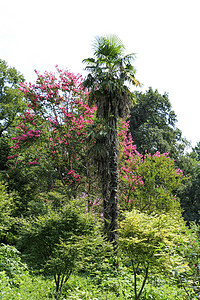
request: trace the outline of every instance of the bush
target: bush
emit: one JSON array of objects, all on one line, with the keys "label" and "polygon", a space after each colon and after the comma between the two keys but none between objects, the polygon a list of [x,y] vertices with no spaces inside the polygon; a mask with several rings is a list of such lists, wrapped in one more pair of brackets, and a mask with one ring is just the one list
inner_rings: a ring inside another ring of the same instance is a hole
[{"label": "bush", "polygon": [[[87,268],[91,270],[91,262],[97,263],[97,258],[94,258],[95,253],[99,259],[102,251],[97,249],[97,246],[101,244],[93,237],[97,236],[95,232],[97,229],[92,215],[81,212],[80,207],[76,208],[73,202],[67,204],[61,209],[52,210],[51,206],[49,206],[48,213],[31,220],[25,220],[22,228],[21,237],[20,235],[18,246],[23,253],[23,256],[29,267],[40,273],[47,275],[53,275],[55,281],[57,293],[60,293],[64,283],[66,282],[73,271],[86,261],[87,261]],[[94,255],[87,259],[83,258],[90,255],[91,253],[90,247],[95,250]],[[102,244],[99,249],[103,249]],[[104,241],[101,238],[101,243]]]},{"label": "bush", "polygon": [[0,183],[0,242],[3,242],[5,239],[9,229],[11,226],[12,219],[11,216],[11,209],[13,204],[13,200],[12,195],[10,195],[7,191],[7,186],[1,182]]},{"label": "bush", "polygon": [[[177,250],[177,246],[178,242],[186,243],[189,239],[186,235],[186,227],[182,219],[178,213],[171,216],[170,214],[150,215],[133,210],[132,212],[126,213],[125,219],[120,224],[119,246],[125,257],[128,257],[134,276],[134,291],[136,300],[140,298],[147,280],[150,271],[158,274],[163,272],[168,273],[178,266],[181,272],[185,271],[189,268],[187,263]],[[138,289],[138,275],[143,274],[143,280]]]},{"label": "bush", "polygon": [[8,278],[10,283],[17,285],[20,281],[20,277],[22,273],[24,273],[27,268],[26,265],[21,262],[20,253],[14,246],[11,246],[2,244],[0,247],[0,272],[4,272],[7,277]]}]

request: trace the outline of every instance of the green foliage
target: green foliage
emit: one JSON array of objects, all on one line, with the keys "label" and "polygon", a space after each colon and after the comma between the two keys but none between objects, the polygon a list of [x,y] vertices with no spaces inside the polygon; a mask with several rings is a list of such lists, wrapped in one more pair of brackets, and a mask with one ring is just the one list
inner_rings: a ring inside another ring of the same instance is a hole
[{"label": "green foliage", "polygon": [[5,240],[6,236],[7,234],[8,236],[8,231],[11,226],[12,222],[11,214],[13,205],[13,201],[12,194],[9,194],[7,190],[7,186],[4,183],[0,182],[0,241],[1,241]]},{"label": "green foliage", "polygon": [[[31,212],[33,214],[38,212],[41,205],[39,199],[40,193],[45,192],[50,188],[50,179],[47,175],[47,171],[36,166],[35,168],[28,168],[27,166],[23,166],[17,163],[14,169],[8,171],[8,175],[7,180],[9,190],[16,194],[14,198],[15,207],[13,213],[15,217],[20,217],[21,215],[25,216],[30,215]],[[34,206],[34,203],[38,203],[35,208],[31,207]]]},{"label": "green foliage", "polygon": [[21,111],[22,112],[25,108],[26,106],[24,101],[22,100],[23,96],[23,95],[19,90],[19,83],[24,81],[24,79],[22,75],[14,68],[8,67],[7,63],[4,61],[0,59],[0,138],[10,127],[15,125],[14,122]]},{"label": "green foliage", "polygon": [[166,212],[180,209],[179,201],[176,197],[176,191],[181,186],[184,179],[182,171],[176,168],[174,161],[166,154],[155,153],[155,155],[145,154],[144,157],[137,156],[129,157],[125,161],[124,167],[121,168],[120,194],[121,201],[120,205],[122,208],[129,209],[135,208],[141,211],[148,211],[149,213],[156,212]]},{"label": "green foliage", "polygon": [[[137,263],[148,263],[155,266],[163,268],[163,267],[170,268],[170,258],[167,254],[172,255],[172,249],[180,240],[184,241],[188,239],[184,235],[186,232],[186,228],[184,223],[179,213],[173,215],[172,217],[170,214],[150,215],[133,210],[132,212],[128,212],[125,214],[125,218],[120,224],[120,239],[119,237],[120,246],[129,256],[132,259]],[[167,249],[170,249],[169,253]]]},{"label": "green foliage", "polygon": [[0,59],[0,180],[8,180],[7,175],[8,176],[7,172],[8,168],[7,164],[10,151],[11,142],[11,138],[14,134],[16,132],[17,122],[21,113],[27,108],[27,104],[23,98],[22,92],[20,92],[19,87],[20,82],[23,82],[24,80],[23,76],[14,68],[8,66],[6,62]]},{"label": "green foliage", "polygon": [[156,275],[156,279],[155,281],[155,277],[151,279],[150,277],[148,283],[146,283],[143,294],[141,295],[141,299],[150,299],[155,300],[153,299],[160,300],[168,300],[181,299],[179,300],[193,299],[188,297],[187,296],[184,290],[179,286],[174,284],[172,281],[165,278],[160,275],[162,274],[158,274]]},{"label": "green foliage", "polygon": [[84,248],[84,244],[87,239],[86,237],[93,234],[95,228],[92,216],[81,212],[80,207],[76,208],[77,202],[75,203],[67,204],[60,209],[54,210],[53,211],[50,205],[47,213],[39,216],[29,221],[24,221],[20,238],[18,245],[22,251],[25,259],[29,266],[38,271],[49,275],[53,275],[56,285],[56,292],[60,293],[63,285],[77,266]]},{"label": "green foliage", "polygon": [[81,274],[86,274],[92,277],[96,277],[98,274],[102,274],[107,272],[112,268],[114,260],[114,254],[112,245],[108,243],[105,239],[106,238],[102,236],[97,227],[97,230],[92,234],[94,235],[87,236],[82,239],[80,253],[80,257],[81,255],[78,265],[78,269]]},{"label": "green foliage", "polygon": [[[67,193],[66,195],[66,190],[64,185],[59,181],[58,180],[55,184],[55,188],[51,189],[48,193],[44,192],[39,195],[40,200],[38,201],[42,201],[43,205],[50,207],[55,211],[55,210],[60,209],[67,203],[69,203],[69,199]],[[81,198],[80,200],[77,204],[77,206],[79,206],[80,211],[84,212],[83,204],[84,206],[84,204]],[[74,200],[74,204],[76,202],[75,198],[72,202],[72,204]]]},{"label": "green foliage", "polygon": [[[104,273],[100,273],[94,278],[77,275],[72,275],[69,280],[67,285],[68,285],[66,292],[64,294],[66,299],[93,299],[104,300],[115,299],[122,300],[135,299],[134,296],[133,282],[134,280],[133,276],[127,268],[123,267],[120,267],[117,269],[112,268],[109,272]],[[172,300],[176,299],[185,300],[187,299],[184,290],[177,286],[169,279],[167,279],[160,274],[155,275],[157,276],[150,276],[148,282],[145,286],[143,294],[141,295],[141,299],[164,300]],[[142,277],[138,275],[139,285],[142,284]]]},{"label": "green foliage", "polygon": [[161,95],[157,90],[153,91],[150,87],[149,90],[144,93],[140,92],[136,93],[137,102],[131,110],[130,126],[131,134],[139,152],[145,154],[145,149],[149,153],[153,154],[157,152],[164,153],[169,152],[171,157],[177,158],[184,149],[187,143],[182,137],[181,131],[176,127],[177,119],[175,112],[173,110],[167,94]]},{"label": "green foliage", "polygon": [[195,157],[197,161],[200,161],[200,143],[199,141],[193,149],[193,152]]},{"label": "green foliage", "polygon": [[178,189],[177,194],[177,195],[180,199],[181,206],[183,209],[183,214],[184,218],[188,223],[192,221],[199,222],[200,218],[200,203],[199,199],[200,187],[200,164],[196,157],[195,152],[191,152],[190,154],[185,154],[185,156],[181,158],[178,162],[185,175],[187,176],[187,179],[184,184]]},{"label": "green foliage", "polygon": [[[89,251],[88,256],[85,261],[82,260],[83,264],[90,273],[81,271],[81,274],[72,274],[68,280],[63,286],[62,294],[53,292],[53,288],[52,281],[49,277],[50,274],[54,275],[58,271],[62,270],[66,263],[73,264],[73,259],[70,263],[71,254],[69,256],[70,244],[66,245],[62,241],[55,251],[56,256],[51,256],[46,266],[48,273],[48,277],[44,278],[37,276],[30,275],[24,268],[19,257],[19,252],[13,247],[3,245],[1,248],[1,259],[0,282],[0,298],[4,300],[11,299],[58,299],[58,295],[62,299],[86,299],[89,297],[92,299],[133,299],[134,289],[134,277],[128,268],[123,266],[121,261],[118,269],[114,268],[112,264],[107,263],[107,267],[105,268],[105,262],[101,259],[104,257],[97,254],[95,265],[93,267],[93,263],[97,252],[93,254],[93,247],[91,241],[83,238],[80,245],[77,244],[78,256],[82,256],[83,252]],[[155,277],[150,273],[142,295],[140,299],[158,299],[162,300],[175,299],[179,296],[182,299],[187,299],[187,295],[183,287],[176,280],[168,279],[155,271]],[[137,274],[137,282],[139,288],[142,284],[142,267]],[[100,242],[96,244],[96,248],[101,247]],[[99,264],[104,264],[100,269]],[[191,288],[187,293],[191,294]],[[75,263],[79,263],[77,259]],[[90,263],[87,260],[91,259]],[[185,287],[187,288],[186,284],[184,283]],[[91,263],[91,267],[88,267]],[[73,244],[75,248],[77,247]]]},{"label": "green foliage", "polygon": [[5,272],[0,272],[0,299],[3,300],[25,300],[29,299],[33,300],[46,299],[55,299],[52,287],[52,281],[48,280],[38,276],[34,277],[30,275],[26,272],[27,273],[21,273],[20,278],[20,283],[16,286],[11,284],[9,279],[10,278],[6,276]]},{"label": "green foliage", "polygon": [[13,246],[12,246],[1,244],[0,249],[0,272],[4,272],[7,277],[9,278],[9,282],[10,284],[19,285],[21,281],[21,274],[24,273],[27,268],[26,269],[26,265],[21,262],[20,254],[18,250]]},{"label": "green foliage", "polygon": [[167,156],[158,154],[153,156],[147,154],[144,158],[142,165],[140,163],[136,172],[139,177],[141,176],[144,182],[144,186],[141,186],[136,193],[136,206],[140,211],[146,210],[150,212],[160,211],[161,212],[175,210],[180,207],[177,199],[176,198],[175,193],[178,187],[181,186],[183,179],[182,172],[176,169],[173,159],[172,159]]},{"label": "green foliage", "polygon": [[56,286],[56,293],[61,293],[61,292],[63,285],[69,278],[76,265],[77,259],[81,245],[77,238],[72,237],[69,241],[65,242],[64,243],[61,239],[60,244],[56,245],[55,249],[50,257],[47,261],[44,267],[44,269],[45,273],[49,275],[53,275],[55,280]]},{"label": "green foliage", "polygon": [[176,281],[178,285],[182,287],[185,291],[187,295],[193,296],[194,298],[199,296],[200,294],[200,250],[199,252],[200,246],[200,227],[194,223],[190,223],[190,228],[187,228],[187,233],[188,241],[185,243],[179,243],[178,246],[178,251],[181,256],[187,261],[190,268],[186,270],[184,271],[186,272],[179,272],[179,268],[175,268],[173,271],[174,280]]},{"label": "green foliage", "polygon": [[31,299],[35,300],[42,299],[53,299],[53,285],[51,280],[43,280],[45,279],[39,276],[35,277],[29,274],[27,267],[21,260],[21,255],[19,251],[13,246],[1,244],[0,247],[0,299],[5,300],[11,299],[16,300],[22,300]]},{"label": "green foliage", "polygon": [[6,136],[2,136],[0,139],[0,181],[3,180],[8,180],[8,165],[7,165],[9,153],[10,153],[10,148],[11,144],[10,137]]},{"label": "green foliage", "polygon": [[74,206],[67,204],[63,208],[57,211],[53,211],[50,207],[47,214],[43,215],[39,215],[38,217],[31,220],[25,220],[23,226],[19,243],[19,247],[22,248],[27,261],[36,269],[41,270],[44,266],[49,258],[52,256],[53,252],[59,243],[61,238],[65,242],[69,241],[72,237],[79,236],[90,233],[93,229],[92,219],[91,216],[80,213]]},{"label": "green foliage", "polygon": [[[167,272],[171,271],[175,266],[179,266],[182,272],[188,269],[187,263],[178,253],[176,250],[177,243],[181,241],[183,243],[187,242],[186,230],[184,222],[178,213],[171,216],[170,214],[150,215],[133,210],[132,212],[127,212],[124,220],[120,223],[119,238],[119,246],[125,256],[129,257],[134,277],[134,287],[135,299],[139,299],[141,295],[150,272]],[[143,281],[139,288],[137,286],[138,274],[143,274]]]},{"label": "green foliage", "polygon": [[[63,288],[63,295],[60,295],[60,299],[64,300],[67,299],[71,300],[84,299],[112,300],[119,299],[117,300],[133,299],[134,292],[132,287],[133,279],[130,273],[125,269],[119,269],[101,276],[101,279],[95,280],[85,276],[76,274],[72,274],[67,283]],[[51,279],[39,276],[21,275],[21,284],[17,287],[10,284],[9,279],[4,272],[0,272],[0,298],[3,300],[13,299],[11,300],[25,300],[29,299],[33,300],[44,299],[58,299],[53,290],[53,283]],[[149,278],[149,281],[146,285],[141,299],[164,300],[171,300],[178,299],[183,300],[190,299],[181,288],[176,285],[171,281],[167,280],[158,274],[155,278]]]}]

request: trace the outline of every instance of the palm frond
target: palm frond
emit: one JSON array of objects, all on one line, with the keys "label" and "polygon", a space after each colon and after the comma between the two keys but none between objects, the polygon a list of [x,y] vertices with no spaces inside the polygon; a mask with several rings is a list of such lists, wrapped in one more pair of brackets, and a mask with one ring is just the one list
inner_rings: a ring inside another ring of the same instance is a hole
[{"label": "palm frond", "polygon": [[132,101],[132,97],[129,89],[126,83],[128,82],[136,86],[142,85],[136,80],[135,75],[136,71],[133,64],[135,57],[135,53],[124,55],[125,48],[121,40],[115,35],[110,35],[108,36],[100,36],[96,37],[94,43],[93,42],[94,57],[83,60],[86,65],[86,70],[90,72],[83,85],[90,89],[89,101],[90,105],[96,103],[97,105],[97,115],[101,118],[108,120],[111,114],[117,116],[124,116],[128,111]]},{"label": "palm frond", "polygon": [[128,72],[127,77],[127,78],[130,82],[131,83],[135,85],[136,86],[141,86],[141,83],[137,80],[135,78],[133,74],[129,74]]},{"label": "palm frond", "polygon": [[121,40],[115,35],[108,35],[106,36],[97,36],[93,44],[94,55],[97,57],[98,57],[102,55],[106,56],[108,58],[116,59],[120,56],[123,55],[125,48]]},{"label": "palm frond", "polygon": [[94,64],[95,63],[95,59],[93,58],[88,58],[86,59],[85,59],[81,62],[89,64]]}]

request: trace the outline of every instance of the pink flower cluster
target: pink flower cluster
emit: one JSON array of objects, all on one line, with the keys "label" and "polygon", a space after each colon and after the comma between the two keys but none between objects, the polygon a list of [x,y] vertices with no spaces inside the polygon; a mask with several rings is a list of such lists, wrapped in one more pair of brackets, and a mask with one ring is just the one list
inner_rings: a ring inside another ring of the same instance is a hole
[{"label": "pink flower cluster", "polygon": [[12,140],[17,140],[17,143],[16,141],[15,146],[11,146],[11,148],[16,149],[20,148],[24,142],[29,141],[29,139],[34,139],[34,140],[39,137],[40,137],[43,132],[44,134],[44,131],[38,130],[30,130],[26,132],[24,130],[21,136],[17,136],[12,138]]},{"label": "pink flower cluster", "polygon": [[136,146],[133,141],[132,137],[130,133],[128,135],[129,126],[129,122],[127,122],[123,120],[121,120],[119,126],[119,130],[118,135],[121,147],[121,151],[119,169],[120,183],[121,199],[127,204],[133,204],[135,203],[134,196],[134,192],[138,185],[139,186],[144,186],[143,178],[140,176],[138,176],[136,171],[138,163],[142,162],[142,155],[137,151]]},{"label": "pink flower cluster", "polygon": [[66,178],[65,176],[66,184],[68,185],[72,185],[77,183],[81,180],[82,176],[79,176],[81,175],[75,173],[75,170],[69,170],[66,168],[65,167],[66,173]]}]

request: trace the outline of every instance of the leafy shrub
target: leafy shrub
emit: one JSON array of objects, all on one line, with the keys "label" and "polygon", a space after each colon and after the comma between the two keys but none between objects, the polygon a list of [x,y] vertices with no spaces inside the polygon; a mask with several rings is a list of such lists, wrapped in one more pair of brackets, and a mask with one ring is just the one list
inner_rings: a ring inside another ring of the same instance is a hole
[{"label": "leafy shrub", "polygon": [[72,202],[67,204],[61,209],[52,210],[51,205],[49,208],[48,213],[42,216],[41,215],[31,220],[25,220],[23,226],[18,245],[23,253],[24,258],[30,267],[39,272],[48,275],[53,275],[56,286],[56,291],[60,293],[64,283],[67,281],[70,275],[78,266],[80,261],[83,261],[82,257],[86,254],[87,250],[89,251],[89,246],[88,241],[91,240],[96,228],[93,218],[90,214],[82,213],[80,207],[77,208],[75,203]]},{"label": "leafy shrub", "polygon": [[11,214],[12,200],[13,200],[12,195],[11,195],[7,192],[7,188],[6,185],[1,182],[0,183],[0,241],[3,241],[5,238],[11,225]]},{"label": "leafy shrub", "polygon": [[20,281],[20,275],[27,269],[26,265],[21,262],[20,253],[14,246],[11,246],[2,244],[0,247],[0,272],[4,272],[7,277],[8,277],[10,282],[14,284],[18,284],[18,281]]},{"label": "leafy shrub", "polygon": [[[165,274],[173,269],[178,266],[181,272],[186,271],[188,267],[187,263],[176,250],[176,246],[181,239],[182,243],[187,242],[186,229],[185,225],[179,214],[174,214],[172,217],[170,214],[150,215],[133,210],[134,211],[126,213],[125,219],[120,224],[120,230],[119,245],[125,257],[128,257],[130,262],[134,277],[134,291],[136,300],[140,298],[149,275],[149,272],[161,272],[165,271]],[[138,275],[143,273],[143,283],[138,287]]]},{"label": "leafy shrub", "polygon": [[175,282],[185,290],[186,294],[190,295],[191,298],[193,294],[193,297],[199,297],[200,295],[200,240],[200,226],[194,223],[190,223],[190,228],[187,228],[187,231],[188,239],[187,243],[181,243],[181,241],[178,245],[178,250],[181,256],[185,258],[187,261],[190,268],[184,271],[186,272],[180,272],[178,268],[173,269],[173,274]]}]

